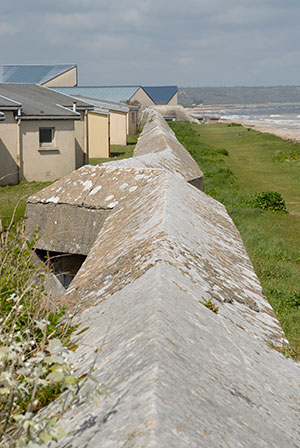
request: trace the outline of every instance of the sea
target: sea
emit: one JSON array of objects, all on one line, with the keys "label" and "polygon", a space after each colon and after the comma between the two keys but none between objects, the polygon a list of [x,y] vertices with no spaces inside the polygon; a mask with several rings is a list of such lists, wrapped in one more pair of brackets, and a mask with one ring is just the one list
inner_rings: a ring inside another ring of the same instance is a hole
[{"label": "sea", "polygon": [[300,132],[300,103],[284,103],[286,104],[278,103],[266,103],[268,104],[250,105],[233,105],[205,106],[201,107],[201,110],[194,110],[194,114],[199,113],[205,114],[205,116],[219,117],[221,119],[250,124],[260,124],[288,130],[290,132]]}]

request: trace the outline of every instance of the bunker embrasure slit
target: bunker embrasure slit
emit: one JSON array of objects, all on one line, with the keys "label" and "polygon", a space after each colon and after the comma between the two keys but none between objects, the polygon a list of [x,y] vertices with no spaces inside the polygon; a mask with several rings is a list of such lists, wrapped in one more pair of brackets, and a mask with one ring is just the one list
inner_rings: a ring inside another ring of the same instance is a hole
[{"label": "bunker embrasure slit", "polygon": [[45,265],[49,267],[63,286],[67,289],[75,276],[79,270],[86,258],[86,255],[78,254],[73,254],[36,249],[36,254]]}]

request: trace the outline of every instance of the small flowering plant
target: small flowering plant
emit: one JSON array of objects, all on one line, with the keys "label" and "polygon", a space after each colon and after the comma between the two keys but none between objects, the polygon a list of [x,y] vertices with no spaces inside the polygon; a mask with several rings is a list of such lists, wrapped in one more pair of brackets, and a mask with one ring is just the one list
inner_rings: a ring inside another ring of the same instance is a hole
[{"label": "small flowering plant", "polygon": [[46,446],[50,440],[55,440],[62,434],[56,424],[57,418],[47,418],[42,421],[35,417],[36,413],[43,407],[65,391],[74,397],[79,391],[78,381],[75,377],[70,359],[71,352],[64,345],[62,341],[66,342],[70,331],[67,319],[64,324],[59,324],[65,311],[53,305],[45,292],[45,274],[32,262],[32,252],[35,242],[35,237],[28,241],[24,237],[24,229],[21,224],[1,233],[0,238],[0,446],[21,448],[26,447],[30,448]]}]

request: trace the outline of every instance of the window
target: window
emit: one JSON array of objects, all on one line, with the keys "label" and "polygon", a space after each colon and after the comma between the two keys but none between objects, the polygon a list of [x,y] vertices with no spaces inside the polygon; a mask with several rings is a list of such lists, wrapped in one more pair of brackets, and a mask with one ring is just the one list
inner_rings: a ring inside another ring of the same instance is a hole
[{"label": "window", "polygon": [[39,145],[42,146],[50,146],[53,144],[54,134],[54,128],[39,128]]},{"label": "window", "polygon": [[135,121],[135,113],[133,112],[131,112],[131,122],[134,123]]}]

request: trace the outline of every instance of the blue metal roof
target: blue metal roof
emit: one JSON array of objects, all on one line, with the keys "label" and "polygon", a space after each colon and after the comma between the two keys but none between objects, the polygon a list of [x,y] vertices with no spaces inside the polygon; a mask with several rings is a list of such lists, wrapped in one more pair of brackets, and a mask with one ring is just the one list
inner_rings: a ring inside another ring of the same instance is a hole
[{"label": "blue metal roof", "polygon": [[156,105],[168,104],[172,97],[176,94],[178,90],[178,86],[142,86],[142,87],[147,94],[152,100]]},{"label": "blue metal roof", "polygon": [[0,82],[11,83],[28,83],[43,84],[50,80],[71,69],[77,65],[73,64],[63,64],[61,65],[4,65],[0,66]]},{"label": "blue metal roof", "polygon": [[86,97],[117,102],[124,102],[129,101],[141,86],[77,86],[73,87],[55,87],[54,89],[62,93],[66,93],[70,95],[78,95]]}]

